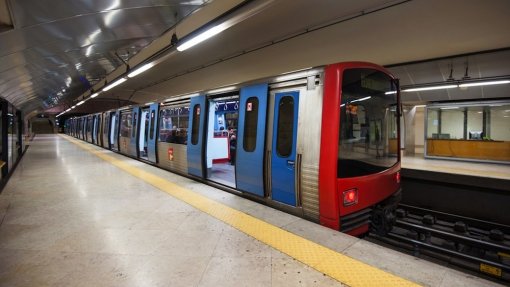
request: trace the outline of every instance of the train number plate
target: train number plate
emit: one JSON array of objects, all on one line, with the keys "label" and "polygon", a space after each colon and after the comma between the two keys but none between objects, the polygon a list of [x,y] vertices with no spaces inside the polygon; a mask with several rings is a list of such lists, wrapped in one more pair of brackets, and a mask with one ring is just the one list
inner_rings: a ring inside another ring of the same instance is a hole
[{"label": "train number plate", "polygon": [[502,273],[501,269],[496,267],[492,266],[482,263],[480,265],[480,271],[485,273],[500,277],[501,277]]}]

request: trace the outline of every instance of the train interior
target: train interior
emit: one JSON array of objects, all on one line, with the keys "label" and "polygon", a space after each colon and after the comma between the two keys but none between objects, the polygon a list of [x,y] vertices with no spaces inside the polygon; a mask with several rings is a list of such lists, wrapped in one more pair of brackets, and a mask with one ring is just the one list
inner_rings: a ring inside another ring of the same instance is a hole
[{"label": "train interior", "polygon": [[234,188],[236,187],[235,168],[236,160],[237,138],[237,126],[239,115],[239,95],[220,97],[209,100],[209,109],[207,125],[207,142],[206,153],[207,179]]},{"label": "train interior", "polygon": [[139,140],[138,144],[139,152],[138,150],[139,158],[146,160],[149,160],[148,154],[149,122],[149,107],[146,107],[141,110],[140,126],[139,131]]}]

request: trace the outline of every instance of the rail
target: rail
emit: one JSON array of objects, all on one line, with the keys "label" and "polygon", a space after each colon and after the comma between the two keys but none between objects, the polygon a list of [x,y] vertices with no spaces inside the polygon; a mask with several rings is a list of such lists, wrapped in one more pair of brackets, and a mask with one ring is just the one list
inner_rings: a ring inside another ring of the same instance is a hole
[{"label": "rail", "polygon": [[370,238],[395,246],[408,249],[416,256],[424,254],[470,270],[482,273],[505,281],[510,282],[510,226],[431,210],[408,205],[400,204],[397,213],[397,220],[393,229],[387,236],[383,237],[370,233]]}]

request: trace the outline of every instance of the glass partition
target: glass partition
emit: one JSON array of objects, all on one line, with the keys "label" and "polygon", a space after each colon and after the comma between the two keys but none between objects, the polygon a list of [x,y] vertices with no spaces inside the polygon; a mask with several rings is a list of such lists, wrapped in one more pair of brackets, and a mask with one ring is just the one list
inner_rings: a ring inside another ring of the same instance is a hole
[{"label": "glass partition", "polygon": [[426,143],[425,156],[467,160],[484,161],[510,162],[510,110],[510,102],[491,101],[489,102],[454,103],[442,104],[436,104],[427,106],[426,111],[426,125],[425,129]]}]

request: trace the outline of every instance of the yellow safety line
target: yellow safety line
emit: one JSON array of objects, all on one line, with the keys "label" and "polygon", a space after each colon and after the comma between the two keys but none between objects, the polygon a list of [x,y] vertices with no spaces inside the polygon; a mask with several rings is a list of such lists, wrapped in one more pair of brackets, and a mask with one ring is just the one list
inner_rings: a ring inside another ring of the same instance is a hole
[{"label": "yellow safety line", "polygon": [[268,223],[242,212],[191,191],[144,170],[133,166],[121,160],[115,158],[95,149],[68,136],[64,138],[130,174],[137,177],[172,196],[220,220],[256,239],[337,280],[349,286],[419,286],[417,284],[356,260]]}]

